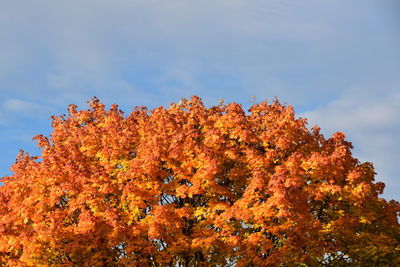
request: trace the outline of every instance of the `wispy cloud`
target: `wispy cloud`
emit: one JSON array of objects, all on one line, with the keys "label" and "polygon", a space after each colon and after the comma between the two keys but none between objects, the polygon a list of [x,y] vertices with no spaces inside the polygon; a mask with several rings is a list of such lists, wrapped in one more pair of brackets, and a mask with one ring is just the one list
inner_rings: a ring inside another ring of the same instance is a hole
[{"label": "wispy cloud", "polygon": [[[390,37],[390,22],[376,30],[373,18],[385,11],[385,5],[365,5],[362,10],[353,8],[360,3],[338,3],[334,1],[260,1],[205,1],[189,2],[174,0],[166,2],[144,1],[71,1],[59,4],[49,0],[40,0],[33,3],[13,1],[2,7],[0,23],[13,25],[0,28],[3,41],[0,57],[5,58],[0,67],[7,83],[13,83],[14,90],[24,93],[31,87],[30,99],[56,99],[66,105],[73,99],[77,101],[96,92],[116,91],[116,95],[121,95],[118,101],[124,102],[124,98],[109,80],[131,84],[138,91],[147,92],[162,87],[166,95],[186,89],[186,94],[196,93],[207,96],[213,91],[216,99],[224,97],[237,101],[243,94],[265,96],[277,95],[294,104],[306,105],[327,97],[321,88],[327,90],[335,88],[339,93],[355,79],[360,83],[360,76],[368,77],[378,61],[396,59],[393,53],[398,37]],[[384,51],[376,50],[380,42],[387,43]],[[172,86],[162,84],[162,80],[175,80]],[[235,80],[229,88],[224,88],[227,80]],[[54,97],[66,90],[70,93],[63,97]],[[358,44],[353,40],[365,40],[369,41]],[[161,105],[165,94],[157,99]],[[374,71],[378,79],[384,75]],[[207,79],[213,74],[217,79]]]},{"label": "wispy cloud", "polygon": [[55,111],[52,107],[41,105],[31,102],[19,99],[8,99],[1,105],[0,112],[0,119],[3,118],[3,123],[5,123],[8,118],[18,117],[19,116],[31,118],[42,119],[45,117],[47,118]]}]

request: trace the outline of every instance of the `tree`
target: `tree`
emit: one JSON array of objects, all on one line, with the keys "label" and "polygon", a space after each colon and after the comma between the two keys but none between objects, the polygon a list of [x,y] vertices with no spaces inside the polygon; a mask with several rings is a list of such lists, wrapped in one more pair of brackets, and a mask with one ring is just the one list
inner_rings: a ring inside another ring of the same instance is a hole
[{"label": "tree", "polygon": [[96,98],[90,102],[90,110],[80,110],[74,105],[70,105],[68,115],[53,117],[51,138],[36,136],[42,156],[33,157],[22,151],[12,167],[13,175],[1,178],[4,185],[0,187],[0,265],[19,266],[64,265],[77,266],[290,266],[340,265],[369,266],[400,265],[400,229],[397,217],[400,211],[400,203],[379,198],[385,185],[374,181],[375,172],[371,163],[361,163],[351,155],[351,145],[341,132],[326,140],[316,126],[308,131],[305,119],[296,119],[292,107],[283,105],[277,101],[254,104],[246,114],[237,103],[206,108],[197,96],[167,108],[159,107],[149,112],[145,107],[136,107],[128,117],[114,104],[109,110]]}]

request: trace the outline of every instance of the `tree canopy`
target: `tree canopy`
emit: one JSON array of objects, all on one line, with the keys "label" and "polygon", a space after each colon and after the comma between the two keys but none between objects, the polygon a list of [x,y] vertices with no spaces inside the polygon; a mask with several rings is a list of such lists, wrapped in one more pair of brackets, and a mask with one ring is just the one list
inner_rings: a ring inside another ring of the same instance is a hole
[{"label": "tree canopy", "polygon": [[400,229],[398,221],[400,206],[396,200],[388,201],[378,196],[383,193],[384,183],[374,182],[375,173],[372,163],[362,163],[351,155],[351,142],[346,141],[343,133],[337,132],[330,138],[325,138],[316,126],[309,130],[304,118],[296,118],[292,107],[276,101],[255,103],[247,113],[236,103],[205,107],[200,98],[192,97],[168,108],[160,107],[150,111],[145,107],[137,107],[127,116],[114,104],[109,110],[96,98],[90,101],[90,109],[79,111],[75,105],[70,105],[68,115],[53,117],[53,131],[49,138],[41,135],[35,137],[41,150],[40,157],[21,152],[12,168],[13,174],[2,178],[0,190],[0,265],[19,266],[46,266],[50,265],[91,266],[296,266],[334,265],[375,266],[400,265]]}]

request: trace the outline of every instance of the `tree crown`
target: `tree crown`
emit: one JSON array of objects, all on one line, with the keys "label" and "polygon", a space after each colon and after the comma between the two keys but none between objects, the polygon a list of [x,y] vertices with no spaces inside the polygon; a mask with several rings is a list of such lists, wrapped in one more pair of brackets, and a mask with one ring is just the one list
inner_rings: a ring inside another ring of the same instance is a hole
[{"label": "tree crown", "polygon": [[400,209],[399,203],[378,198],[385,185],[374,182],[375,173],[371,163],[361,163],[351,155],[351,145],[342,133],[336,133],[329,139],[324,138],[317,127],[308,130],[305,119],[296,119],[292,106],[283,105],[277,101],[253,104],[248,114],[236,103],[206,108],[198,96],[166,108],[160,107],[150,111],[143,107],[136,107],[128,117],[114,104],[109,110],[96,98],[90,101],[90,110],[80,110],[70,104],[68,116],[53,117],[53,132],[49,138],[40,135],[35,137],[43,152],[37,158],[21,152],[12,168],[13,174],[2,179],[4,185],[0,187],[0,264],[28,266],[65,264],[70,265],[112,266],[121,265],[182,266],[213,265],[240,266],[342,264],[378,264],[400,263],[399,249],[400,231],[397,219]]}]

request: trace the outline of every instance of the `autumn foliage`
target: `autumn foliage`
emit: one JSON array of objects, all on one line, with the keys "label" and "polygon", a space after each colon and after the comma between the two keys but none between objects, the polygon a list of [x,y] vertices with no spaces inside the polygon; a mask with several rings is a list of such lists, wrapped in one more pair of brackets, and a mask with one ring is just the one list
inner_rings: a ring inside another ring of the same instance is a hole
[{"label": "autumn foliage", "polygon": [[35,136],[43,154],[35,158],[21,152],[12,168],[13,174],[2,179],[3,184],[0,188],[0,265],[17,266],[232,266],[313,266],[317,265],[392,266],[400,265],[400,230],[397,218],[400,210],[399,202],[379,199],[385,185],[374,182],[375,173],[371,163],[361,163],[351,155],[351,146],[342,133],[336,133],[329,139],[324,138],[317,127],[308,130],[305,119],[296,119],[292,107],[283,105],[277,101],[253,104],[249,112],[244,112],[239,104],[221,104],[207,109],[199,98],[194,97],[166,108],[160,107],[150,111],[143,107],[136,107],[128,117],[114,105],[108,109],[96,99],[90,100],[90,110],[78,110],[73,104],[69,108],[69,114],[53,118],[51,137]]}]

